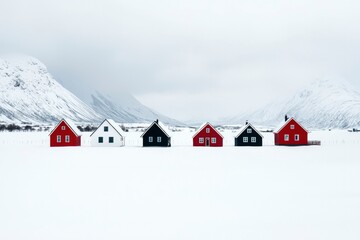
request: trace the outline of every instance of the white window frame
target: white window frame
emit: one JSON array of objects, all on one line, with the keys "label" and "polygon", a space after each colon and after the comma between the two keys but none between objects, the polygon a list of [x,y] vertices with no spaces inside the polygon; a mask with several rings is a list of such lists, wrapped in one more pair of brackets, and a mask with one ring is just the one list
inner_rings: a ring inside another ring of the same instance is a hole
[{"label": "white window frame", "polygon": [[251,137],[251,143],[256,143],[257,141],[256,137]]},{"label": "white window frame", "polygon": [[66,135],[65,138],[65,142],[68,143],[70,142],[70,135]]},{"label": "white window frame", "polygon": [[55,142],[60,143],[61,143],[61,135],[57,135],[57,141]]},{"label": "white window frame", "polygon": [[300,135],[299,134],[295,134],[294,139],[295,141],[299,141],[300,139]]},{"label": "white window frame", "polygon": [[295,129],[295,125],[291,124],[290,127],[291,130],[294,130]]},{"label": "white window frame", "polygon": [[208,128],[210,127],[206,128],[206,133],[210,133],[210,128]]},{"label": "white window frame", "polygon": [[243,141],[244,143],[248,143],[249,140],[248,137],[243,137]]},{"label": "white window frame", "polygon": [[153,137],[151,136],[149,136],[148,141],[152,143],[153,141]]},{"label": "white window frame", "polygon": [[289,134],[285,134],[284,137],[284,141],[289,141]]},{"label": "white window frame", "polygon": [[[109,132],[109,127],[108,126],[104,126],[104,132]],[[106,129],[107,129],[107,130],[106,131]]]},{"label": "white window frame", "polygon": [[[114,142],[114,137],[110,136],[108,139],[109,143],[115,143]],[[112,137],[112,142],[110,140]]]},{"label": "white window frame", "polygon": [[199,143],[202,143],[200,144],[204,143],[204,138],[200,137],[202,138],[199,138]]},{"label": "white window frame", "polygon": [[211,143],[214,143],[215,145],[216,141],[216,137],[212,137],[211,139]]},{"label": "white window frame", "polygon": [[61,130],[66,130],[66,128],[67,127],[63,126],[62,125]]},{"label": "white window frame", "polygon": [[157,137],[157,142],[160,143],[162,141],[162,137],[160,136]]},{"label": "white window frame", "polygon": [[250,134],[252,133],[252,129],[251,128],[247,128],[247,133]]},{"label": "white window frame", "polygon": [[[98,143],[104,143],[104,138],[102,137],[98,137]],[[100,139],[102,139],[102,142],[100,142]]]}]

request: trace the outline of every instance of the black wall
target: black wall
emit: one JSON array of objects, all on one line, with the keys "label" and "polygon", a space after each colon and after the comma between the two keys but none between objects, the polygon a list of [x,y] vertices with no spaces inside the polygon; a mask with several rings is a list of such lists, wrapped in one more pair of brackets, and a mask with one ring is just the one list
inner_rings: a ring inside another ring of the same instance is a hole
[{"label": "black wall", "polygon": [[[242,132],[243,133],[236,138],[235,139],[235,146],[262,146],[262,137],[250,126],[249,126]],[[256,143],[252,143],[251,141],[251,137],[256,137]],[[243,142],[243,137],[248,137],[248,142],[246,143]],[[247,129],[250,129],[248,128],[252,129],[252,133],[247,133]]]},{"label": "black wall", "polygon": [[[171,145],[171,138],[166,136],[166,134],[157,126],[159,125],[154,124],[143,136],[143,146],[146,147],[157,146],[166,147],[170,147]],[[153,142],[149,142],[149,137],[152,136],[153,138]],[[157,142],[157,137],[161,137],[161,142]]]}]

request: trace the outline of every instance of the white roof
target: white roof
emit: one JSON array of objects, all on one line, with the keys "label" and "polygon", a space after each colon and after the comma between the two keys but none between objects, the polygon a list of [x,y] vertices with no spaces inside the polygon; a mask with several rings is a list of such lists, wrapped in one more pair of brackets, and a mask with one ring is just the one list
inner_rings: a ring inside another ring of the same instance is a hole
[{"label": "white roof", "polygon": [[290,118],[284,123],[279,124],[277,128],[273,129],[275,130],[274,133],[278,133],[286,126],[287,126],[290,121],[293,120],[302,128],[307,132],[308,132],[305,128],[292,117]]},{"label": "white roof", "polygon": [[124,132],[121,128],[114,120],[110,119],[105,119],[98,127],[90,136],[92,136],[97,130],[101,128],[101,126],[105,123],[103,122],[108,122],[109,124],[110,125],[118,132],[120,136],[124,136]]},{"label": "white roof", "polygon": [[62,122],[64,121],[69,127],[77,136],[81,136],[82,135],[81,131],[80,131],[72,120],[67,118],[65,118],[60,121],[59,122],[50,133],[49,135],[51,135],[56,128],[57,130],[57,128],[61,123]]},{"label": "white roof", "polygon": [[224,138],[222,134],[214,127],[208,122],[206,122],[202,124],[198,129],[193,136],[193,138],[204,128],[208,125],[212,128],[223,138]]},{"label": "white roof", "polygon": [[114,120],[110,119],[106,119],[111,126],[121,135],[123,136],[124,134],[124,132],[119,125],[120,124],[117,124]]},{"label": "white roof", "polygon": [[167,137],[170,137],[169,134],[164,130],[168,128],[164,125],[164,124],[159,121],[154,121],[144,132],[140,137],[144,137],[142,136],[150,129],[151,129],[154,124],[156,124],[164,133]]},{"label": "white roof", "polygon": [[245,130],[246,129],[250,126],[253,130],[255,130],[263,139],[263,135],[251,124],[249,123],[240,128],[238,135],[237,134],[235,138],[238,138]]},{"label": "white roof", "polygon": [[79,136],[83,135],[82,134],[81,131],[80,131],[72,120],[67,118],[62,119],[66,122],[66,123],[73,131],[73,132]]}]

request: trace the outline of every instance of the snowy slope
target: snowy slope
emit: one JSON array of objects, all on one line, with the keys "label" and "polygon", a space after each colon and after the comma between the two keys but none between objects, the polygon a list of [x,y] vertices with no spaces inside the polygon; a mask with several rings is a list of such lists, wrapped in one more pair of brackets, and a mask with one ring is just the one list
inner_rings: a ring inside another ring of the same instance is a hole
[{"label": "snowy slope", "polygon": [[115,120],[117,122],[133,123],[152,122],[157,119],[159,119],[165,123],[175,125],[182,124],[178,121],[165,116],[145,106],[137,100],[137,99],[127,92],[122,91],[115,97],[117,98],[111,96],[102,94],[96,91],[90,94],[91,98],[89,104],[98,114],[102,115]]},{"label": "snowy slope", "polygon": [[94,90],[85,93],[88,97],[81,100],[58,83],[50,74],[47,70],[46,66],[36,59],[28,56],[18,56],[12,57],[0,58],[0,121],[7,122],[20,122],[47,123],[56,122],[62,118],[69,118],[77,122],[100,122],[106,118],[111,118],[118,122],[136,123],[149,122],[159,119],[166,123],[175,125],[181,123],[158,113],[145,106],[127,92],[121,92],[114,98],[99,93]]},{"label": "snowy slope", "polygon": [[22,57],[9,57],[5,59],[0,59],[0,121],[9,122],[31,122],[44,123],[55,122],[62,118],[69,118],[75,121],[92,121],[101,118],[97,113],[74,95],[62,86],[50,75],[45,66],[38,60],[34,58],[21,56]]},{"label": "snowy slope", "polygon": [[314,82],[304,89],[295,94],[292,98],[281,102],[272,103],[261,109],[251,112],[241,114],[234,118],[229,120],[230,123],[243,123],[246,119],[253,123],[270,126],[275,126],[284,119],[284,115],[287,114],[291,117],[295,117],[302,125],[308,128],[317,129],[337,128],[342,129],[349,128],[360,127],[360,93],[356,91],[346,82],[339,82],[331,80],[320,80]]}]

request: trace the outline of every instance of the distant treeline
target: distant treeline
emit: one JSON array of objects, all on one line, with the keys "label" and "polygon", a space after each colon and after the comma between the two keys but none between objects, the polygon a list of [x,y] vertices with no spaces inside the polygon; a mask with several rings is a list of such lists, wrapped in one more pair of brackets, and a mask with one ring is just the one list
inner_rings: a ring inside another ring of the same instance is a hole
[{"label": "distant treeline", "polygon": [[21,126],[16,124],[0,124],[0,131],[7,131],[11,132],[16,131],[32,131],[30,132],[37,131],[49,131],[50,129],[50,127],[44,127],[36,125],[36,126],[29,125],[25,125]]},{"label": "distant treeline", "polygon": [[[34,132],[51,131],[53,127],[47,126],[31,125],[27,125],[7,124],[0,124],[0,131],[5,131],[12,132],[17,131]],[[97,127],[90,125],[88,125],[84,127],[82,126],[77,126],[78,129],[82,132],[92,132],[96,130],[98,128]],[[128,130],[122,125],[119,126],[125,131],[127,131]]]},{"label": "distant treeline", "polygon": [[98,128],[91,125],[87,125],[86,127],[78,126],[76,127],[82,132],[92,132]]}]

